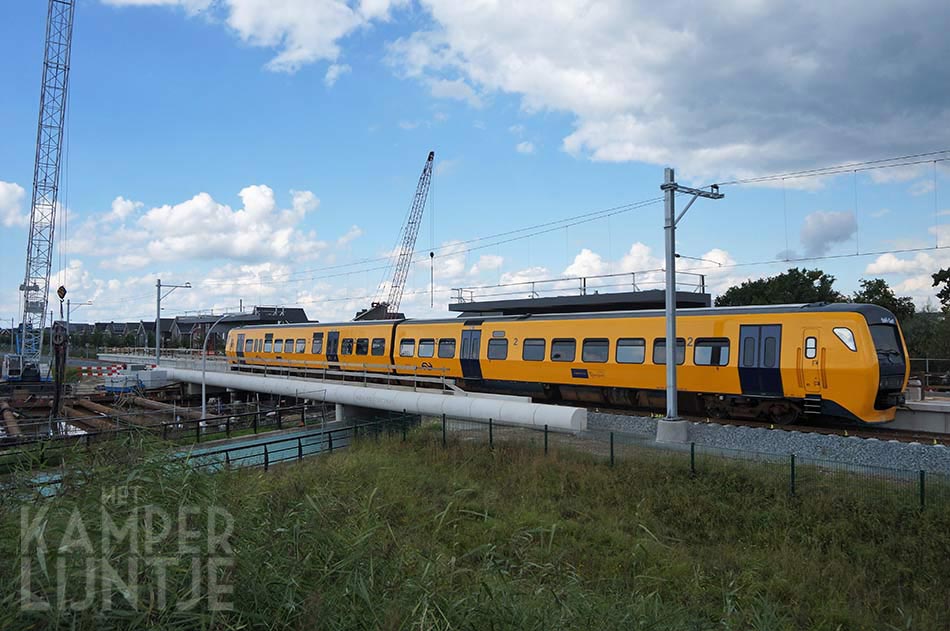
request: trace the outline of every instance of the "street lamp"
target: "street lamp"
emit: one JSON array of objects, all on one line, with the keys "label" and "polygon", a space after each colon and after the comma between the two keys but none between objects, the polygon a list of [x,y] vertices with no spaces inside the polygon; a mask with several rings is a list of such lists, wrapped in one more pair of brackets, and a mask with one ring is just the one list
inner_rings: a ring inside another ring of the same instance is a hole
[{"label": "street lamp", "polygon": [[[191,283],[187,282],[183,285],[163,285],[160,279],[157,279],[156,285],[157,289],[157,306],[155,326],[155,355],[156,365],[159,363],[160,357],[161,327],[160,329],[161,311],[161,300],[178,288],[191,288]],[[163,297],[162,292],[163,287],[170,289]]]},{"label": "street lamp", "polygon": [[241,314],[224,314],[214,322],[205,334],[202,349],[202,370],[201,393],[202,405],[201,418],[203,421],[206,417],[206,405],[207,401],[206,394],[206,363],[207,347],[208,341],[214,329],[221,321],[231,317],[240,317]]},{"label": "street lamp", "polygon": [[717,265],[718,267],[722,267],[722,263],[718,261],[713,260],[699,257],[695,257],[687,256],[676,253],[674,258],[680,258],[710,263]]}]

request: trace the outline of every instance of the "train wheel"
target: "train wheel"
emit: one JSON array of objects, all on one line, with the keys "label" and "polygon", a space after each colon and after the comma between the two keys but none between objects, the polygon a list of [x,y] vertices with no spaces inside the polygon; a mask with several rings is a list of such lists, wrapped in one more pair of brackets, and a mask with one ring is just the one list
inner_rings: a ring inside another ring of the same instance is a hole
[{"label": "train wheel", "polygon": [[768,415],[770,420],[777,424],[786,425],[794,423],[799,418],[799,411],[796,406],[789,404],[778,404],[771,406]]}]

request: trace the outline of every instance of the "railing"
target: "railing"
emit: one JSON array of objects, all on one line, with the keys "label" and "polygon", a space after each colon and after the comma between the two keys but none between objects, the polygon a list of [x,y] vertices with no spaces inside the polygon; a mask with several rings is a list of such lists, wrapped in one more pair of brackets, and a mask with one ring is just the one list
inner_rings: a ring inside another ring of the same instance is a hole
[{"label": "railing", "polygon": [[613,466],[624,461],[671,462],[693,477],[727,464],[755,466],[759,475],[784,488],[789,496],[806,496],[829,489],[868,499],[876,499],[887,495],[894,496],[920,509],[933,505],[950,506],[950,475],[929,471],[870,466],[799,456],[795,454],[768,453],[713,447],[693,443],[685,444],[658,443],[653,438],[634,434],[608,431],[587,431],[575,433],[556,432],[546,427],[533,427],[509,424],[492,420],[486,421],[455,420],[442,416],[440,432],[431,434],[433,442],[441,448],[481,445],[494,448],[507,443],[525,446],[547,455],[554,449],[590,455]]},{"label": "railing", "polygon": [[[345,379],[347,385],[375,385],[397,386],[409,383],[415,391],[422,384],[438,385],[442,391],[460,392],[453,379],[447,377],[450,368],[407,366],[384,363],[332,362],[315,360],[277,359],[265,358],[225,359],[221,356],[202,361],[200,357],[170,358],[163,356],[160,367],[212,372],[230,372],[235,369],[271,377],[294,379],[301,378],[323,381],[332,380],[341,381]],[[111,360],[135,363],[140,361],[141,355],[124,353],[103,353],[101,357]],[[258,361],[267,363],[253,363]]]},{"label": "railing", "polygon": [[[40,447],[45,459],[78,444],[87,446],[131,434],[148,434],[167,441],[195,443],[247,434],[301,427],[327,423],[332,414],[323,404],[311,405],[306,404],[286,407],[262,408],[241,413],[237,412],[203,419],[185,419],[179,418],[169,421],[158,421],[151,424],[139,424],[115,419],[116,428],[89,431],[50,434],[45,431],[50,424],[47,420],[34,423],[39,431],[34,434],[7,439],[1,444],[5,449],[0,452],[0,469],[6,464],[18,461],[25,455],[34,454],[35,447]],[[197,414],[195,408],[181,408],[180,413]],[[66,423],[66,418],[53,421],[53,427]],[[106,420],[103,416],[96,417],[92,416],[88,419]],[[138,413],[128,413],[129,417],[146,415]],[[168,412],[156,412],[156,414],[168,414]]]},{"label": "railing", "polygon": [[919,378],[924,389],[941,390],[950,390],[950,359],[944,358],[910,358],[910,372],[911,378]]},{"label": "railing", "polygon": [[[516,296],[520,297],[537,298],[546,293],[550,295],[584,295],[606,289],[617,291],[642,291],[644,287],[658,288],[665,287],[664,269],[645,270],[645,271],[562,278],[457,288],[452,289],[455,294],[454,299],[459,303],[471,302],[492,298]],[[706,293],[705,275],[692,272],[677,271],[677,287],[698,293]]]}]

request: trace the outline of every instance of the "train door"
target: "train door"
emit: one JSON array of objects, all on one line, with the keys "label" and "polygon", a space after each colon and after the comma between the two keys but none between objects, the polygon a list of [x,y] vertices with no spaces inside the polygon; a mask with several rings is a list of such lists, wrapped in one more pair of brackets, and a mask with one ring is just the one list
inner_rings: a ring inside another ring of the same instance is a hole
[{"label": "train door", "polygon": [[481,379],[482,375],[479,358],[480,347],[481,331],[477,329],[462,331],[461,344],[460,360],[463,378],[468,379]]},{"label": "train door", "polygon": [[820,394],[822,384],[820,366],[820,333],[818,329],[804,329],[802,345],[800,352],[801,372],[803,384],[806,394]]},{"label": "train door", "polygon": [[244,355],[245,334],[239,334],[237,337],[237,342],[236,355],[238,359],[240,364],[245,364],[244,360],[245,354]]},{"label": "train door", "polygon": [[742,392],[745,395],[772,396],[783,396],[783,391],[780,367],[781,325],[742,325],[740,329],[739,373]]},{"label": "train door", "polygon": [[328,362],[335,363],[339,361],[338,352],[340,331],[330,331],[327,335],[326,357]]}]

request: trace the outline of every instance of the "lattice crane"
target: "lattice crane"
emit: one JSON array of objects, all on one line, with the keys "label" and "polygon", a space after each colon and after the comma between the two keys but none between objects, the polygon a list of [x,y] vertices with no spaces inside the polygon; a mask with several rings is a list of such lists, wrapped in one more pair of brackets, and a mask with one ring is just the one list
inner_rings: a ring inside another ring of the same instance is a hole
[{"label": "lattice crane", "polygon": [[49,284],[61,166],[75,0],[49,0],[46,35],[45,55],[40,100],[30,226],[24,282],[21,286],[23,310],[19,350],[20,378],[39,378],[39,363],[46,320]]},{"label": "lattice crane", "polygon": [[434,159],[434,151],[430,151],[419,179],[413,201],[402,228],[402,237],[398,252],[388,298],[385,302],[374,302],[369,310],[363,311],[356,315],[356,320],[371,319],[396,319],[402,317],[399,309],[409,271],[431,181]]}]

